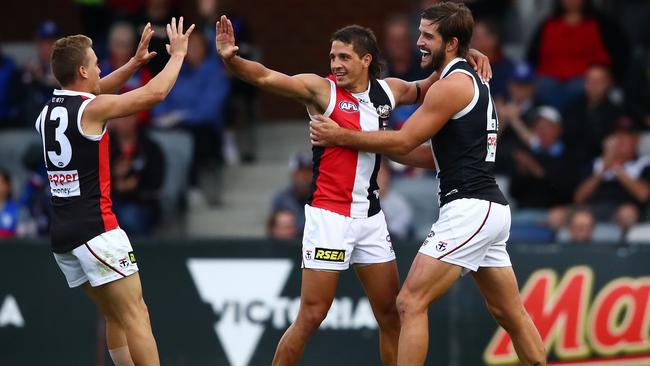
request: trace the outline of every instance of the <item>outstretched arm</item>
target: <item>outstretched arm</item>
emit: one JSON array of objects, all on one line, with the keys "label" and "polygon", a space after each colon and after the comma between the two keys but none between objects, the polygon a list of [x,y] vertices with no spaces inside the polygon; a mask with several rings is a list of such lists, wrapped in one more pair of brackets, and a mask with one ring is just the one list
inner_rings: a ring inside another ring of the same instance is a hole
[{"label": "outstretched arm", "polygon": [[433,85],[427,94],[424,103],[407,121],[400,131],[384,131],[362,132],[341,128],[331,119],[316,115],[316,121],[310,124],[310,136],[313,146],[343,146],[357,150],[366,151],[389,155],[406,155],[436,134],[454,114],[461,110],[471,101],[474,92],[471,79],[466,75],[457,73]]},{"label": "outstretched arm", "polygon": [[[437,72],[433,72],[428,78],[412,82],[408,82],[401,79],[393,78],[387,78],[386,81],[389,85],[395,96],[396,104],[411,104],[422,103],[428,90],[434,82],[438,81],[440,76]],[[492,72],[488,57],[474,49],[470,49],[467,56],[467,61],[477,72],[482,80],[489,81],[492,76]]]},{"label": "outstretched arm", "polygon": [[302,74],[291,76],[269,69],[260,63],[247,60],[237,56],[238,48],[235,43],[234,31],[231,22],[225,15],[216,24],[216,48],[227,69],[238,78],[267,91],[294,99],[308,105],[315,104],[324,109],[329,100],[329,82],[325,79],[314,74]]},{"label": "outstretched arm", "polygon": [[102,94],[113,94],[119,91],[139,68],[146,64],[157,55],[157,53],[148,51],[149,42],[154,32],[150,23],[147,23],[143,30],[141,38],[138,47],[134,56],[125,64],[100,80],[100,90]]},{"label": "outstretched arm", "polygon": [[177,27],[175,17],[167,27],[167,32],[169,39],[167,50],[171,57],[162,71],[144,86],[121,95],[99,95],[89,103],[82,117],[82,128],[85,133],[100,134],[106,120],[126,116],[149,109],[164,99],[169,93],[177,78],[187,51],[188,39],[194,28],[194,24],[190,26],[187,31],[183,34],[183,17],[181,17]]}]

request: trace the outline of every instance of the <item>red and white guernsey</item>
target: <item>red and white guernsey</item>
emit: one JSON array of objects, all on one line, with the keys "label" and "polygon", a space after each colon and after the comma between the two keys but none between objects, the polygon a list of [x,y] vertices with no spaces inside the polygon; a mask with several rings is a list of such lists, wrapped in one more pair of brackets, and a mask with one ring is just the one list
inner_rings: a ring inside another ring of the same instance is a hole
[{"label": "red and white guernsey", "polygon": [[[314,207],[325,209],[348,217],[365,218],[375,215],[380,211],[379,190],[377,179],[381,156],[377,154],[354,150],[342,147],[313,147],[313,169],[312,192],[308,204]],[[330,76],[330,100],[324,115],[330,117],[342,127],[362,131],[376,131],[386,127],[391,112],[395,106],[395,99],[387,83],[383,80],[371,80],[366,91],[359,93],[352,93],[336,85],[334,79]]]}]

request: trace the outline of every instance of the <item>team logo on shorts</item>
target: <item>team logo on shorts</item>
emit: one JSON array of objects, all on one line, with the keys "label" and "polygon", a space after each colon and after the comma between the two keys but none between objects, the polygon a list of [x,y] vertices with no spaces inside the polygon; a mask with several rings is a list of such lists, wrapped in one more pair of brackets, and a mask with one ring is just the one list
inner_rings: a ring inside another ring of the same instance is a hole
[{"label": "team logo on shorts", "polygon": [[355,103],[350,101],[346,101],[344,100],[339,103],[339,108],[343,111],[349,113],[355,113],[359,111],[359,106]]},{"label": "team logo on shorts", "polygon": [[434,237],[435,234],[433,230],[427,235],[427,236],[422,245],[422,247],[423,247],[429,244],[430,239]]},{"label": "team logo on shorts", "polygon": [[119,264],[121,268],[127,268],[131,264],[127,258],[126,257],[119,259]]},{"label": "team logo on shorts", "polygon": [[443,241],[439,241],[437,245],[436,244],[436,249],[438,252],[442,252],[442,251],[446,250],[447,246],[447,243]]},{"label": "team logo on shorts", "polygon": [[306,260],[311,260],[312,258],[312,250],[305,250],[305,254],[304,255]]},{"label": "team logo on shorts", "polygon": [[316,260],[332,262],[339,262],[343,263],[345,260],[345,250],[338,250],[319,248],[315,248],[315,254],[314,259]]}]

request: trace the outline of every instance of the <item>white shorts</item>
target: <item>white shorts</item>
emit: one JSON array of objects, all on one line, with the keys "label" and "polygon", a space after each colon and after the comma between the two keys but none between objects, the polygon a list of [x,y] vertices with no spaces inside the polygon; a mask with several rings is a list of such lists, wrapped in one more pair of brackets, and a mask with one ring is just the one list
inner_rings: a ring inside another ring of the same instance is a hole
[{"label": "white shorts", "polygon": [[131,244],[125,232],[121,228],[116,229],[103,233],[69,252],[61,254],[54,253],[55,260],[64,274],[70,288],[79,286],[89,281],[92,287],[96,287],[128,276],[139,271]]},{"label": "white shorts", "polygon": [[302,255],[303,253],[302,268],[328,270],[347,270],[351,264],[370,264],[383,263],[395,260],[395,256],[383,212],[380,212],[370,218],[353,218],[345,216],[327,210],[305,205],[305,212],[306,223],[303,236]]},{"label": "white shorts", "polygon": [[433,224],[431,231],[420,248],[419,252],[445,262],[464,267],[463,274],[473,271],[477,271],[479,267],[506,267],[511,266],[510,258],[506,250],[506,242],[509,237],[511,218],[509,206],[478,199],[457,199],[445,205],[441,208],[438,221]]}]

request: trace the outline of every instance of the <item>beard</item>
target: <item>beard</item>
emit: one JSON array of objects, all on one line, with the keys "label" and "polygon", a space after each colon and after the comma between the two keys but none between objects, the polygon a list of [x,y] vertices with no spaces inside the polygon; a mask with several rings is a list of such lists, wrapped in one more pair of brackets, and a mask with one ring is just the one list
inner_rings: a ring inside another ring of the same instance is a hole
[{"label": "beard", "polygon": [[430,60],[427,61],[423,60],[421,62],[421,69],[429,69],[435,71],[441,71],[439,70],[444,63],[446,54],[442,48],[434,51],[430,51],[430,57],[429,55]]}]

